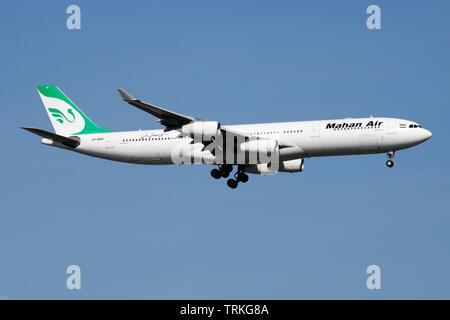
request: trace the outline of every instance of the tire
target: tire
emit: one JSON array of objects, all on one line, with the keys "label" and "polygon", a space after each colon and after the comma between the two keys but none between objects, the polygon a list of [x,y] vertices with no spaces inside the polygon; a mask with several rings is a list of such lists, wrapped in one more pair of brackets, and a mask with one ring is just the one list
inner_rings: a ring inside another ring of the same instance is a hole
[{"label": "tire", "polygon": [[218,169],[215,169],[211,170],[211,176],[216,179],[220,179],[221,177],[221,173]]},{"label": "tire", "polygon": [[249,179],[248,175],[244,173],[239,173],[238,176],[238,180],[244,183],[246,183]]},{"label": "tire", "polygon": [[394,162],[392,160],[388,160],[387,162],[386,160],[386,165],[390,168],[392,168],[394,166]]},{"label": "tire", "polygon": [[232,190],[233,189],[237,188],[238,184],[238,181],[237,181],[233,179],[231,179],[227,180],[227,182],[228,188],[229,186]]},{"label": "tire", "polygon": [[222,171],[224,172],[221,172],[221,176],[224,178],[228,178],[230,173],[231,172],[226,171]]}]

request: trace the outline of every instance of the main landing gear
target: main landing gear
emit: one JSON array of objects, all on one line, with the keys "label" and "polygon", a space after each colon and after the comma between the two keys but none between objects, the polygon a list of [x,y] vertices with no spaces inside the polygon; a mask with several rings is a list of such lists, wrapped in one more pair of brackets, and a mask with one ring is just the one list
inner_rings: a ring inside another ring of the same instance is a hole
[{"label": "main landing gear", "polygon": [[[227,180],[227,184],[230,188],[234,189],[237,188],[239,182],[246,183],[249,179],[248,175],[244,172],[242,167],[238,166],[238,170],[237,171],[234,175],[234,179],[231,179],[233,178]],[[233,168],[232,165],[224,165],[226,164],[219,166],[219,169],[215,169],[211,170],[211,176],[216,179],[225,178],[227,178],[231,172]]]},{"label": "main landing gear", "polygon": [[390,151],[387,153],[389,158],[386,162],[387,167],[392,168],[394,166],[394,162],[391,160],[394,156],[395,155],[395,151]]},{"label": "main landing gear", "polygon": [[211,170],[211,176],[216,179],[225,178],[227,178],[233,169],[232,165],[224,165],[226,164],[219,166],[219,169],[215,169]]}]

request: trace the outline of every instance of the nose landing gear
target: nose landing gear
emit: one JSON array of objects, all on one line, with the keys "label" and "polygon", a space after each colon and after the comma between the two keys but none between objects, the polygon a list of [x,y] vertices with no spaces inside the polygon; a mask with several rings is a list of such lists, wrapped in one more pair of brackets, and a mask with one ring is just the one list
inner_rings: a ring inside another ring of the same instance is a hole
[{"label": "nose landing gear", "polygon": [[389,168],[392,168],[394,166],[394,162],[392,160],[388,160],[387,159],[386,164]]},{"label": "nose landing gear", "polygon": [[387,153],[389,158],[386,162],[387,167],[392,168],[394,166],[394,162],[390,159],[394,158],[395,154],[395,151],[390,151]]}]

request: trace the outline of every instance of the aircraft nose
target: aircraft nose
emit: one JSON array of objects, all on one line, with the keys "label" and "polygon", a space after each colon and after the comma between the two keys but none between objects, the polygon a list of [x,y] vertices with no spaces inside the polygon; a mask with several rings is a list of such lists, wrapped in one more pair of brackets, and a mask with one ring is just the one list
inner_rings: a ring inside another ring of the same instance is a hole
[{"label": "aircraft nose", "polygon": [[422,129],[422,141],[425,141],[429,139],[430,137],[431,139],[432,134],[429,130],[425,129]]}]

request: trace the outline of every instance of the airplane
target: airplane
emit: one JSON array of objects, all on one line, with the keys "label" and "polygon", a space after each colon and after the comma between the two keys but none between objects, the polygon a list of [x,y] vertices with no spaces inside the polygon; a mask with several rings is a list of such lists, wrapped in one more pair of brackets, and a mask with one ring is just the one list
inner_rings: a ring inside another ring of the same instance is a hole
[{"label": "airplane", "polygon": [[249,180],[248,173],[254,174],[269,175],[279,172],[302,172],[304,168],[304,159],[316,157],[386,153],[388,158],[385,164],[391,169],[394,165],[393,158],[396,151],[412,147],[429,139],[433,134],[415,122],[401,119],[381,117],[357,118],[349,118],[330,120],[229,125],[222,125],[217,121],[208,121],[180,114],[137,99],[122,89],[118,89],[119,94],[124,101],[156,117],[164,129],[115,132],[103,128],[91,120],[55,85],[39,85],[37,89],[55,132],[29,127],[21,127],[41,137],[42,144],[56,147],[100,158],[129,163],[155,165],[186,164],[193,163],[213,165],[217,167],[211,170],[211,176],[216,179],[228,178],[233,170],[234,165],[237,169],[233,178],[228,179],[227,185],[234,190],[240,183],[245,183]]}]

